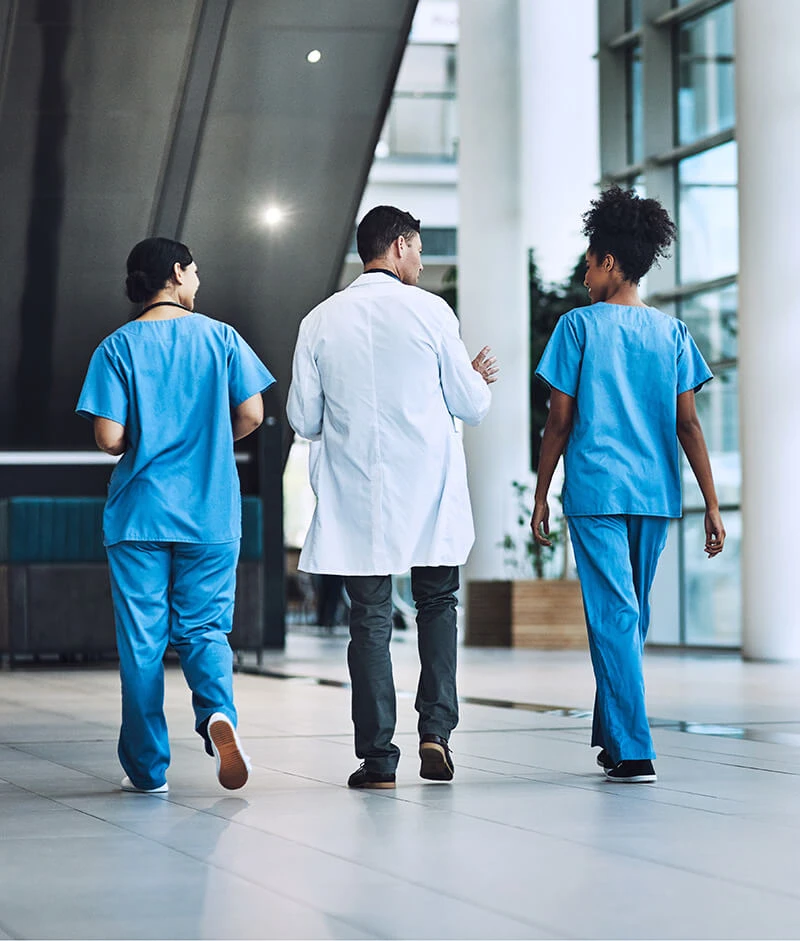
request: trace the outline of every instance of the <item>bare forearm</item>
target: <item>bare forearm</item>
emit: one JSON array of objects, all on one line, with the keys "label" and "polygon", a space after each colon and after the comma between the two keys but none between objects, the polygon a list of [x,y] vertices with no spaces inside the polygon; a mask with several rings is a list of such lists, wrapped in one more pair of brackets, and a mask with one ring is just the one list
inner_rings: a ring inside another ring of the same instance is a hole
[{"label": "bare forearm", "polygon": [[679,425],[677,431],[678,438],[691,467],[700,489],[707,509],[718,510],[718,501],[707,447],[699,422],[683,425]]},{"label": "bare forearm", "polygon": [[548,423],[545,428],[542,443],[537,473],[537,480],[535,494],[535,501],[540,502],[546,501],[553,475],[569,438],[570,428],[555,428]]}]

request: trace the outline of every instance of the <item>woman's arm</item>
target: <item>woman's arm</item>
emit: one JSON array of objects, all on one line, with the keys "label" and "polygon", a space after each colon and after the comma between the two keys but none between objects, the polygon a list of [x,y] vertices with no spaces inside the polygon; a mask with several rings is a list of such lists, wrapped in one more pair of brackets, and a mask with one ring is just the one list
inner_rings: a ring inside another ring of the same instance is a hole
[{"label": "woman's arm", "polygon": [[575,399],[564,393],[552,388],[549,412],[543,436],[538,467],[534,504],[531,526],[535,540],[541,545],[550,546],[549,533],[549,511],[547,496],[555,469],[567,443],[573,422]]},{"label": "woman's arm", "polygon": [[256,393],[234,408],[231,413],[234,441],[238,441],[252,433],[262,424],[264,416],[263,400],[261,393]]},{"label": "woman's arm", "polygon": [[706,444],[696,409],[694,391],[691,390],[677,395],[677,435],[695,476],[705,503],[705,524],[706,542],[704,550],[710,558],[720,553],[724,545],[726,535],[719,511],[719,505]]},{"label": "woman's arm", "polygon": [[95,440],[99,449],[111,455],[116,456],[123,454],[127,448],[127,444],[124,425],[110,419],[99,417],[94,417],[93,422]]}]

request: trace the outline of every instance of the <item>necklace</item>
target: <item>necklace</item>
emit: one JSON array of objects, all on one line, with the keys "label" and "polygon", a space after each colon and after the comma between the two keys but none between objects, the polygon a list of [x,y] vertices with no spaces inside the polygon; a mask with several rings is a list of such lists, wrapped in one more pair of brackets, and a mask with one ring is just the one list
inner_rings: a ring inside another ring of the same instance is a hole
[{"label": "necklace", "polygon": [[188,312],[192,312],[183,305],[179,303],[171,301],[161,301],[151,304],[143,309],[138,316],[140,317],[147,312],[159,306],[172,306],[180,308]]}]

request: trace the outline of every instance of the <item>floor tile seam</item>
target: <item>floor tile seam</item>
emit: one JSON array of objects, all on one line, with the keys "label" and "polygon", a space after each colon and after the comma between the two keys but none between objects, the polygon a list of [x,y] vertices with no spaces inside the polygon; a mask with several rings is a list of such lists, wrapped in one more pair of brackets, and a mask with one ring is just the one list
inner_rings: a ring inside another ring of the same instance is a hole
[{"label": "floor tile seam", "polygon": [[733,885],[761,892],[767,892],[780,897],[800,902],[800,893],[796,894],[769,885],[765,886],[745,880],[733,878],[724,878],[715,873],[704,872],[703,870],[677,864],[637,853],[631,853],[599,846],[589,842],[534,828],[509,823],[505,821],[495,820],[458,810],[451,810],[450,813],[508,829],[517,830],[574,846],[578,846],[600,853],[605,853],[622,859],[648,863],[659,867],[708,879],[725,884]]},{"label": "floor tile seam", "polygon": [[[179,848],[161,840],[144,834],[118,821],[108,820],[66,805],[70,809],[102,821],[114,829],[145,843],[152,843],[209,868],[217,871],[279,898],[288,899],[308,911],[335,919],[350,927],[361,928],[362,926],[345,916],[316,907],[291,895],[286,894],[259,882],[255,879],[229,869],[193,853]],[[229,824],[242,825],[236,821],[226,818],[218,817]],[[297,842],[275,835],[285,842]],[[140,794],[137,799],[143,799]]]},{"label": "floor tile seam", "polygon": [[[457,697],[460,704],[481,706],[494,709],[528,711],[552,715],[560,715],[566,718],[592,718],[592,708],[535,703],[491,697],[482,697],[465,694]],[[256,667],[241,667],[239,671],[246,675],[260,676],[268,679],[285,680],[299,679],[322,685],[346,690],[351,688],[351,684],[347,681],[323,677],[313,674],[288,673]],[[699,722],[692,720],[651,716],[647,718],[653,728],[670,729],[688,734],[699,734],[723,738],[730,737],[723,734],[716,736],[712,733],[697,733],[682,727],[687,725],[700,726],[717,726],[721,728],[740,728],[756,723],[742,722]],[[407,698],[417,695],[412,691],[397,689],[397,695]],[[782,720],[789,724],[798,724],[790,720]]]},{"label": "floor tile seam", "polygon": [[[760,770],[769,773],[779,773],[792,776],[800,774],[800,764],[797,771],[786,769],[760,768],[751,764],[741,764],[735,761],[721,759],[737,758],[746,762],[751,756],[738,754],[720,753],[710,753],[699,748],[686,748],[692,752],[692,756],[686,756],[665,751],[659,750],[659,757],[668,757],[678,760],[684,760],[727,767],[736,767],[756,771]],[[582,743],[569,733],[576,730],[563,729],[547,730],[556,733],[549,736],[551,741],[560,741],[566,744],[577,745]],[[763,761],[778,763],[776,759],[764,758]],[[695,754],[709,756],[709,757],[695,757]],[[469,755],[471,753],[461,751],[462,755]],[[489,759],[492,760],[503,761],[503,759]],[[486,734],[494,734],[492,731]],[[472,757],[482,757],[473,755]]]},{"label": "floor tile seam", "polygon": [[[621,859],[645,862],[663,868],[704,878],[727,885],[733,885],[757,891],[766,891],[782,898],[800,901],[800,896],[771,886],[764,886],[745,880],[721,877],[717,874],[651,857],[645,854],[625,852],[620,850],[608,849],[590,842],[565,836],[540,829],[488,818],[458,810],[448,810],[447,813],[512,830],[535,834],[550,840],[584,848],[600,853],[607,853]],[[424,883],[400,877],[388,870],[362,864],[358,861],[307,842],[290,838],[262,827],[255,827],[259,831],[286,842],[294,844],[355,866],[386,875],[399,882],[429,890],[429,886]],[[552,932],[552,926],[519,918],[501,909],[497,909],[480,904],[475,907],[517,921],[525,925]],[[366,795],[371,799],[390,799],[411,804],[420,803],[410,798],[376,794]],[[471,898],[464,898],[451,892],[443,892],[436,890],[439,895],[470,904],[475,904]],[[244,825],[236,821],[228,821],[240,826]],[[613,796],[625,796],[610,791]],[[561,933],[559,937],[570,937]],[[682,807],[681,809],[696,810]]]},{"label": "floor tile seam", "polygon": [[[439,898],[446,898],[504,918],[527,928],[535,928],[546,932],[554,938],[569,939],[570,935],[555,931],[552,926],[520,918],[502,910],[475,903],[475,899],[448,892],[433,890],[423,882],[407,879],[387,870],[370,865],[300,840],[290,838],[262,827],[254,827],[233,819],[211,814],[235,827],[246,827],[252,831],[265,834],[284,843],[297,846],[358,868],[368,873],[378,873],[399,886],[406,885],[436,894]],[[118,822],[106,821],[115,828],[146,841],[151,842],[210,868],[234,877],[277,896],[288,899],[306,909],[328,917],[334,918],[371,934],[375,928],[371,925],[364,925],[348,917],[315,906],[294,895],[285,893],[258,881],[253,877],[248,877],[186,850],[178,848],[160,839],[146,836]],[[383,795],[368,795],[374,797]]]},{"label": "floor tile seam", "polygon": [[[665,756],[681,760],[702,761],[709,763],[726,764],[720,759],[735,758],[745,760],[750,759],[754,756],[740,752],[711,752],[706,749],[687,745],[680,745],[680,751],[659,749],[659,757]],[[754,742],[754,744],[768,745],[775,748],[782,748],[782,746],[776,743]],[[800,768],[800,756],[795,760]],[[777,759],[763,758],[767,761],[774,761]]]},{"label": "floor tile seam", "polygon": [[[549,786],[604,794],[615,799],[631,799],[698,813],[708,813],[717,816],[728,817],[735,816],[735,812],[696,807],[673,801],[658,801],[646,796],[648,792],[644,789],[636,792],[631,786],[624,790],[622,785],[606,781],[601,774],[591,776],[587,773],[566,772],[550,769],[542,769],[545,773],[567,775],[573,778],[579,778],[583,783],[575,781],[556,782],[534,778],[528,775],[490,771],[461,763],[460,767],[496,776],[503,779],[512,779],[524,782],[532,781],[543,786]],[[739,807],[746,802],[731,799],[679,791],[660,787],[654,792],[661,794],[686,794],[732,803]],[[403,798],[401,799],[427,807],[424,802]],[[397,800],[402,798],[393,797]],[[449,811],[455,813],[460,811]]]}]

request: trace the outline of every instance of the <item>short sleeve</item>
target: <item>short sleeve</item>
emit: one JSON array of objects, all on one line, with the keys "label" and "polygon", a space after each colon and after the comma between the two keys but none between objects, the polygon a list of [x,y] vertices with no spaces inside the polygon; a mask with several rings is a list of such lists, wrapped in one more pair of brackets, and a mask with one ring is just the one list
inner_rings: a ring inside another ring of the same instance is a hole
[{"label": "short sleeve", "polygon": [[706,382],[714,377],[685,325],[681,324],[682,328],[677,357],[677,395],[691,390],[698,392]]},{"label": "short sleeve", "polygon": [[543,353],[536,370],[536,375],[553,388],[574,398],[577,394],[583,356],[583,344],[575,320],[566,314],[560,317]]},{"label": "short sleeve", "polygon": [[127,381],[123,370],[115,355],[103,344],[95,350],[90,362],[76,409],[77,414],[92,421],[96,417],[110,419],[124,426],[127,422],[129,397]]},{"label": "short sleeve", "polygon": [[254,395],[263,391],[274,383],[275,379],[248,344],[232,327],[229,338],[228,365],[228,377],[229,399],[231,407],[235,408]]}]

